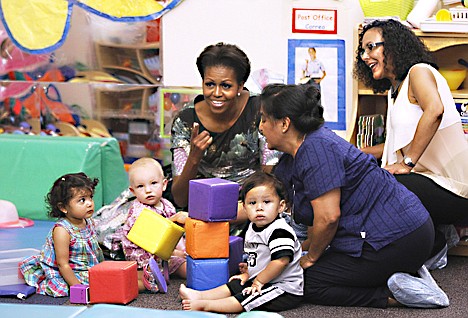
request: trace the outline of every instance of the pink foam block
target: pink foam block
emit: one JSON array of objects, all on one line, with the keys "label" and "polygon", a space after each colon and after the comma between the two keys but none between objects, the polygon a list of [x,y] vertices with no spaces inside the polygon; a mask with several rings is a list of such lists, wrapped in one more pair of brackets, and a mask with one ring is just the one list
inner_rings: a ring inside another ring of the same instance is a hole
[{"label": "pink foam block", "polygon": [[105,261],[90,268],[89,275],[90,303],[104,303],[127,304],[138,296],[138,284],[137,263],[134,261]]},{"label": "pink foam block", "polygon": [[88,304],[89,302],[89,285],[78,284],[70,287],[70,303],[75,304]]},{"label": "pink foam block", "polygon": [[207,179],[190,180],[189,184],[189,197],[188,208],[189,216],[195,219],[209,222],[226,221],[236,219],[237,215],[238,200],[239,194],[239,185],[234,182],[218,178],[211,178]]}]

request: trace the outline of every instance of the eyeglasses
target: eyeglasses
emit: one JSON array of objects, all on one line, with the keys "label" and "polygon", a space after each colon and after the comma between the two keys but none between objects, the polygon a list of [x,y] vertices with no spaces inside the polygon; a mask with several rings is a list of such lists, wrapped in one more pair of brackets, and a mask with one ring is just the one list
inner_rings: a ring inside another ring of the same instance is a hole
[{"label": "eyeglasses", "polygon": [[368,55],[377,47],[385,44],[383,43],[385,42],[374,42],[376,43],[371,42],[366,45],[365,48],[360,48],[359,51],[359,56],[362,58],[365,52]]}]

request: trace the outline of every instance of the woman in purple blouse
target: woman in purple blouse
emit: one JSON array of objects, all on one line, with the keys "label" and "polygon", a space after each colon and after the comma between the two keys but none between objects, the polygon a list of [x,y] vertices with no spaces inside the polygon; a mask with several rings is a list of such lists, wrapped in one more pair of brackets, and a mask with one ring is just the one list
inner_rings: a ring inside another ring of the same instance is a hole
[{"label": "woman in purple blouse", "polygon": [[[311,85],[290,85],[274,84],[266,87],[261,94],[261,107],[262,115],[260,129],[266,138],[269,148],[284,152],[274,172],[288,189],[294,219],[299,223],[308,225],[308,251],[301,259],[301,265],[304,269],[304,297],[306,302],[320,305],[382,307],[402,304],[411,307],[439,307],[448,305],[447,296],[437,285],[423,265],[430,255],[434,240],[434,228],[428,213],[417,197],[402,185],[387,171],[379,167],[374,157],[365,154],[324,126],[323,109],[320,103],[320,92]],[[412,295],[403,284],[409,283],[422,292]],[[429,292],[435,293],[430,301],[425,299]],[[409,275],[417,272],[421,277]]]}]

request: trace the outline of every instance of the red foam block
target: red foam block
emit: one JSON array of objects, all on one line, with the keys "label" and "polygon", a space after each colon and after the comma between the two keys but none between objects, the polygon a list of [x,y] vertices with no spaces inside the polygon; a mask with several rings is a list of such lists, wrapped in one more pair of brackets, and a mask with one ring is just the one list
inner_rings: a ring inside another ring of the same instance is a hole
[{"label": "red foam block", "polygon": [[135,299],[138,295],[138,284],[137,263],[134,261],[105,261],[92,267],[89,271],[89,281],[90,303],[103,303],[126,304]]}]

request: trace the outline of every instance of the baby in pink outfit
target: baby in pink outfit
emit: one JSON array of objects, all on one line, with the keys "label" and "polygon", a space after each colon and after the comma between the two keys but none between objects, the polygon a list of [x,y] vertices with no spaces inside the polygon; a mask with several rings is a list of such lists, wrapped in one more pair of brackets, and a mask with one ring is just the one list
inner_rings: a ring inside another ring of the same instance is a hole
[{"label": "baby in pink outfit", "polygon": [[[161,196],[166,188],[167,184],[161,165],[155,160],[151,158],[141,158],[136,161],[130,166],[129,171],[130,190],[136,197],[129,211],[128,217],[123,227],[122,245],[126,260],[133,261],[137,261],[139,269],[144,269],[152,257],[160,264],[158,257],[146,251],[142,248],[130,241],[127,237],[136,220],[145,207],[173,221],[183,225],[187,216],[186,212],[177,212],[172,203]],[[169,274],[174,274],[182,278],[186,278],[186,268],[185,239],[182,237],[175,249],[169,261]],[[139,286],[140,290],[148,289],[143,280],[143,271],[138,271],[139,279]]]}]

